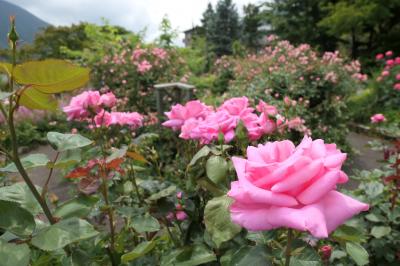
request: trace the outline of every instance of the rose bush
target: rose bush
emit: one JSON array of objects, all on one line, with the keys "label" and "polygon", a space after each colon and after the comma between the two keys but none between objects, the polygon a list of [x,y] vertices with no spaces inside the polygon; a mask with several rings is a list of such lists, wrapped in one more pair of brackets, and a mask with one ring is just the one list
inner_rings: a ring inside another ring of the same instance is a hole
[{"label": "rose bush", "polygon": [[231,188],[228,195],[235,200],[230,209],[233,221],[252,231],[268,230],[281,227],[287,227],[310,232],[314,237],[325,238],[340,225],[348,219],[362,211],[368,210],[368,205],[360,202],[336,191],[336,185],[347,182],[349,177],[340,169],[346,158],[346,154],[340,152],[334,144],[324,144],[323,140],[313,140],[306,136],[296,148],[291,141],[270,142],[256,147],[247,147],[247,159],[236,157],[232,158],[239,180],[231,183]]},{"label": "rose bush", "polygon": [[153,86],[158,83],[176,82],[181,80],[187,72],[184,62],[176,50],[172,48],[167,49],[139,43],[135,47],[131,47],[126,43],[120,50],[114,51],[107,55],[100,61],[94,64],[93,68],[94,86],[98,89],[112,90],[117,97],[122,98],[127,97],[128,101],[125,107],[127,111],[132,108],[141,112],[155,111],[155,99]]},{"label": "rose bush", "polygon": [[243,58],[223,58],[223,64],[219,62],[217,66],[222,66],[220,71],[217,67],[216,73],[222,73],[226,70],[222,67],[227,66],[232,69],[234,78],[230,81],[226,93],[227,97],[247,96],[253,99],[260,99],[271,103],[274,99],[283,100],[286,96],[298,103],[302,103],[305,107],[297,110],[299,116],[305,120],[314,137],[323,138],[327,141],[334,142],[342,147],[346,147],[345,135],[348,129],[345,124],[348,119],[348,111],[347,100],[351,94],[364,86],[367,76],[361,73],[359,61],[348,61],[340,55],[338,51],[332,52],[326,52],[320,55],[307,44],[295,46],[284,40],[279,40],[275,38],[268,38],[268,45],[258,54],[249,54]]}]

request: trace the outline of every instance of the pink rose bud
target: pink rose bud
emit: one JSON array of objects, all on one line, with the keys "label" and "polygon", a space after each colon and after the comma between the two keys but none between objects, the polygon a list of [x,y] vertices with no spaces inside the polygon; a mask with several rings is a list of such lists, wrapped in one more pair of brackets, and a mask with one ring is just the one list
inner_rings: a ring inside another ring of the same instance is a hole
[{"label": "pink rose bud", "polygon": [[179,210],[183,210],[183,209],[182,205],[178,203],[176,206],[176,209]]},{"label": "pink rose bud", "polygon": [[188,216],[187,215],[184,211],[178,211],[177,210],[176,215],[177,220],[181,221],[186,220]]},{"label": "pink rose bud", "polygon": [[332,247],[329,245],[325,245],[320,248],[320,249],[322,260],[325,261],[329,260],[331,256],[332,252]]},{"label": "pink rose bud", "polygon": [[380,53],[376,55],[376,60],[380,60],[384,58],[384,55],[381,53]]},{"label": "pink rose bud", "polygon": [[384,115],[382,114],[376,114],[372,116],[371,117],[371,123],[380,123],[385,121],[386,119]]},{"label": "pink rose bud", "polygon": [[400,74],[399,72],[396,76],[396,80],[400,80]]},{"label": "pink rose bud", "polygon": [[182,199],[182,192],[178,192],[176,195],[176,196],[178,199]]},{"label": "pink rose bud", "polygon": [[398,91],[400,91],[400,83],[396,83],[394,86],[394,89]]},{"label": "pink rose bud", "polygon": [[381,75],[381,76],[385,77],[390,75],[390,72],[386,70],[382,72]]},{"label": "pink rose bud", "polygon": [[388,51],[384,54],[388,57],[390,57],[394,54],[393,53],[392,51]]}]

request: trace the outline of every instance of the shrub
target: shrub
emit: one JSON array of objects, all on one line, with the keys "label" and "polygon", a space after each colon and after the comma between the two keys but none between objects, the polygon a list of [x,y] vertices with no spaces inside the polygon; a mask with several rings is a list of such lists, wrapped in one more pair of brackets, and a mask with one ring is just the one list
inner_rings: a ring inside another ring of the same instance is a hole
[{"label": "shrub", "polygon": [[249,54],[246,58],[231,59],[229,63],[233,65],[233,74],[234,80],[231,79],[227,94],[231,96],[245,95],[255,99],[272,100],[272,98],[282,99],[288,97],[293,101],[306,103],[307,108],[299,115],[307,121],[307,125],[312,131],[313,136],[318,138],[323,136],[326,140],[337,143],[343,147],[347,130],[346,123],[348,117],[346,100],[352,93],[362,86],[361,81],[365,80],[367,76],[360,73],[360,65],[357,61],[347,62],[337,52],[327,52],[320,56],[307,44],[296,46],[291,45],[288,41],[279,41],[269,37],[269,45],[257,54]]},{"label": "shrub", "polygon": [[153,85],[162,82],[170,82],[179,81],[184,75],[186,71],[183,60],[174,49],[166,49],[153,46],[140,45],[133,49],[126,45],[121,51],[112,53],[104,57],[102,61],[94,65],[93,73],[94,79],[94,85],[99,89],[104,87],[109,88],[119,97],[128,97],[129,101],[129,106],[141,112],[155,110],[155,98],[153,94]]}]

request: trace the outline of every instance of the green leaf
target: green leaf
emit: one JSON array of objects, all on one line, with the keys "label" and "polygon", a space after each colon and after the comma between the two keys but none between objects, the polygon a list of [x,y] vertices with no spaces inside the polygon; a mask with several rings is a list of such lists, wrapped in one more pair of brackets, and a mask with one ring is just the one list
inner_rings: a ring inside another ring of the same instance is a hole
[{"label": "green leaf", "polygon": [[206,167],[206,173],[208,178],[216,184],[223,183],[221,182],[225,181],[228,170],[228,164],[225,160],[225,159],[220,156],[217,156],[213,155],[207,160]]},{"label": "green leaf", "polygon": [[272,265],[272,264],[268,258],[268,254],[264,245],[259,245],[251,247],[249,246],[245,246],[236,251],[232,256],[229,263],[226,263],[226,265],[245,266],[268,266]]},{"label": "green leaf", "polygon": [[171,195],[175,192],[176,192],[176,186],[172,185],[152,195],[148,198],[147,197],[146,201],[156,201],[162,198],[167,197]]},{"label": "green leaf", "polygon": [[43,93],[33,88],[28,88],[23,91],[21,95],[18,103],[21,105],[26,107],[30,109],[46,110],[53,111],[57,110],[58,106],[58,102],[54,99],[52,95]]},{"label": "green leaf", "polygon": [[7,230],[16,235],[21,236],[30,236],[35,228],[35,223],[34,218],[30,212],[21,207],[18,203],[9,201],[0,200],[0,208],[1,212],[0,219],[0,228]]},{"label": "green leaf", "polygon": [[48,132],[47,134],[47,138],[50,144],[53,148],[59,152],[81,148],[89,145],[93,143],[93,141],[89,139],[78,134],[66,134],[55,132]]},{"label": "green leaf", "polygon": [[10,92],[6,92],[0,91],[0,100],[8,99],[9,96],[13,94]]},{"label": "green leaf", "polygon": [[124,263],[135,260],[136,259],[143,256],[152,250],[155,246],[156,242],[154,241],[144,241],[146,242],[142,242],[138,245],[130,252],[125,254],[121,256],[122,263]]},{"label": "green leaf", "polygon": [[91,196],[81,195],[77,197],[64,202],[58,206],[58,207],[54,213],[54,216],[59,217],[61,217],[65,219],[75,217],[85,218],[90,212],[94,206],[99,200],[99,198],[95,196]]},{"label": "green leaf", "polygon": [[118,149],[114,149],[111,155],[107,157],[106,162],[108,163],[116,159],[121,158],[125,156],[128,148],[127,146],[123,146],[122,148]]},{"label": "green leaf", "polygon": [[365,192],[370,198],[374,198],[378,196],[382,193],[384,189],[384,185],[380,182],[371,182],[364,185],[363,186],[363,190],[364,188]]},{"label": "green leaf", "polygon": [[31,243],[38,248],[47,251],[51,251],[59,249],[69,244],[96,236],[98,232],[94,230],[93,226],[86,221],[75,217],[63,220],[58,223],[52,225],[38,232],[32,239]]},{"label": "green leaf", "polygon": [[8,75],[9,76],[11,75],[12,69],[12,64],[4,62],[0,62],[0,73],[4,73]]},{"label": "green leaf", "polygon": [[33,88],[34,88],[43,93],[58,93],[66,91],[70,91],[84,86],[89,80],[89,69],[74,65],[66,61],[53,59],[47,59],[49,60],[27,62],[16,66],[14,70],[15,81],[20,84],[28,85]]},{"label": "green leaf", "polygon": [[317,266],[322,265],[322,262],[320,257],[317,252],[313,249],[309,247],[304,247],[298,255],[292,256],[290,263],[290,266]]},{"label": "green leaf", "polygon": [[55,164],[49,163],[48,166],[49,167],[60,169],[66,168],[80,162],[81,160],[81,152],[78,148],[77,150],[68,150],[64,152],[62,152]]},{"label": "green leaf", "polygon": [[381,222],[385,219],[380,215],[372,213],[368,213],[370,214],[365,215],[365,218],[370,221],[373,222]]},{"label": "green leaf", "polygon": [[1,265],[6,266],[25,266],[29,265],[30,255],[30,250],[27,244],[19,244],[19,245],[11,243],[7,243],[6,241],[0,239],[0,253]]},{"label": "green leaf", "polygon": [[231,222],[229,207],[232,202],[232,199],[225,195],[223,196],[214,198],[208,202],[205,208],[204,215],[204,220],[207,232],[210,234],[212,239],[218,247],[224,242],[229,240],[233,238],[237,234],[241,231],[241,227]]},{"label": "green leaf", "polygon": [[[21,207],[31,212],[34,216],[42,212],[41,206],[40,205],[35,198],[29,188],[25,183],[17,183],[10,186],[0,187],[0,200],[11,201],[18,203]],[[40,194],[41,188],[37,186],[36,187]]]},{"label": "green leaf", "polygon": [[191,166],[195,165],[198,160],[204,157],[208,156],[208,155],[211,151],[211,149],[207,146],[203,146],[193,157],[188,166],[190,167]]},{"label": "green leaf", "polygon": [[368,253],[360,244],[352,242],[347,242],[346,245],[346,251],[352,258],[356,263],[356,264],[360,266],[369,264],[369,257]]},{"label": "green leaf", "polygon": [[364,239],[364,234],[359,228],[352,226],[346,225],[342,225],[337,229],[335,230],[332,236],[335,239],[346,242],[346,241],[357,242],[362,242]]},{"label": "green leaf", "polygon": [[189,246],[174,250],[168,254],[162,257],[161,262],[161,266],[194,266],[207,263],[209,262],[216,261],[216,257],[214,253],[201,244],[196,244],[198,245]]},{"label": "green leaf", "polygon": [[[22,166],[26,169],[33,168],[42,166],[46,166],[49,161],[49,158],[44,154],[31,154],[21,159]],[[9,163],[6,167],[2,168],[0,168],[0,172],[8,172],[17,173],[18,171],[14,163]]]},{"label": "green leaf", "polygon": [[132,227],[139,233],[150,232],[154,232],[160,230],[160,225],[157,219],[147,213],[143,216],[134,216],[132,219]]},{"label": "green leaf", "polygon": [[376,238],[380,238],[385,236],[391,233],[391,228],[387,226],[373,226],[371,230],[371,235],[375,237]]}]

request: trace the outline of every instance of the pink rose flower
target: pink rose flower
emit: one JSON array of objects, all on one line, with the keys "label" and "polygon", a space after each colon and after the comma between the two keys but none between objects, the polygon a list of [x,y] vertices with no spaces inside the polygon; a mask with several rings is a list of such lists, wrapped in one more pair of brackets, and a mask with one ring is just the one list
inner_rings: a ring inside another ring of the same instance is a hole
[{"label": "pink rose flower", "polygon": [[117,124],[123,126],[128,126],[132,129],[135,129],[142,126],[143,124],[143,116],[136,112],[112,112],[111,115],[111,124]]},{"label": "pink rose flower", "polygon": [[394,89],[400,91],[400,83],[396,83],[394,86]]},{"label": "pink rose flower", "polygon": [[255,147],[250,146],[247,150],[247,159],[233,157],[233,163],[239,179],[231,183],[231,188],[227,195],[235,200],[230,209],[232,221],[252,231],[269,230],[281,227],[287,227],[303,231],[308,231],[317,238],[324,238],[348,219],[362,211],[368,210],[369,206],[336,191],[336,184],[348,182],[348,176],[340,169],[346,158],[346,154],[337,149],[335,144],[325,144],[323,140],[313,140],[306,135],[299,146],[295,147],[293,143],[287,140],[283,141],[271,142]]},{"label": "pink rose flower", "polygon": [[385,77],[390,75],[390,72],[386,70],[384,70],[383,72],[382,70],[381,76]]},{"label": "pink rose flower", "polygon": [[177,220],[181,221],[186,220],[188,216],[187,215],[184,211],[177,211],[175,215],[176,215]]},{"label": "pink rose flower", "polygon": [[380,123],[385,121],[386,119],[384,115],[379,113],[380,114],[375,114],[372,116],[371,116],[370,120],[371,118],[371,123]]},{"label": "pink rose flower", "polygon": [[392,51],[388,51],[384,54],[388,57],[390,57],[394,54],[393,53]]},{"label": "pink rose flower", "polygon": [[278,113],[278,111],[276,107],[271,105],[266,104],[264,101],[260,100],[258,105],[257,106],[257,111],[261,112],[259,113],[264,113],[269,116],[276,116]]},{"label": "pink rose flower", "polygon": [[110,113],[106,111],[103,110],[103,111],[99,113],[94,117],[94,121],[97,127],[106,126],[110,126],[112,123],[112,117]]},{"label": "pink rose flower", "polygon": [[396,75],[396,80],[400,80],[400,73],[399,73],[397,74]]},{"label": "pink rose flower", "polygon": [[108,92],[108,93],[101,95],[100,100],[100,104],[106,107],[111,108],[116,104],[117,100],[115,96],[112,92]]},{"label": "pink rose flower", "polygon": [[143,74],[149,71],[152,67],[152,65],[146,60],[144,60],[140,62],[137,66],[137,71],[141,74]]},{"label": "pink rose flower", "polygon": [[192,118],[204,118],[211,112],[212,108],[202,103],[198,100],[196,100],[187,102],[184,107],[180,104],[177,104],[172,107],[170,112],[165,112],[165,114],[169,119],[161,125],[172,128],[174,130],[179,130],[186,121]]},{"label": "pink rose flower", "polygon": [[376,55],[376,60],[380,60],[384,58],[384,55],[381,53],[380,53]]},{"label": "pink rose flower", "polygon": [[82,120],[87,118],[90,114],[97,113],[101,111],[100,98],[100,93],[97,91],[85,91],[80,94],[72,98],[68,106],[63,107],[63,110],[67,115],[68,120]]}]

